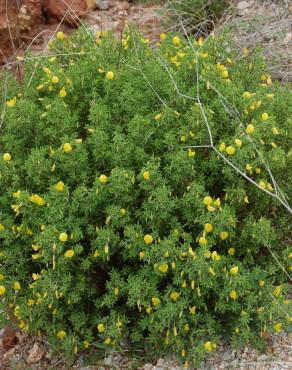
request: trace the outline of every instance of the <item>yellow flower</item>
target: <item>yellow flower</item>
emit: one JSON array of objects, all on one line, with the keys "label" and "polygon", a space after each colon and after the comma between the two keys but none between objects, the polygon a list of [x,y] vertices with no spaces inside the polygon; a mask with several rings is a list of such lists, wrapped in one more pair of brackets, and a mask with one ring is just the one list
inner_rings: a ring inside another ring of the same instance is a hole
[{"label": "yellow flower", "polygon": [[147,307],[146,309],[146,313],[150,314],[152,311],[152,307]]},{"label": "yellow flower", "polygon": [[59,181],[55,186],[55,187],[57,191],[62,192],[63,191],[65,186],[63,182],[61,181]]},{"label": "yellow flower", "polygon": [[3,160],[6,161],[11,161],[12,158],[10,153],[4,153],[3,156]]},{"label": "yellow flower", "polygon": [[119,319],[116,323],[116,327],[119,328],[121,328],[123,325],[121,321]]},{"label": "yellow flower", "polygon": [[228,255],[233,256],[235,253],[235,249],[233,248],[229,248],[228,251]]},{"label": "yellow flower", "polygon": [[211,267],[209,267],[208,270],[209,273],[214,276],[216,275],[214,269]]},{"label": "yellow flower", "polygon": [[144,237],[144,240],[145,244],[149,245],[153,243],[153,239],[152,235],[148,234],[147,233]]},{"label": "yellow flower", "polygon": [[21,287],[19,282],[14,282],[13,286],[14,290],[21,290]]},{"label": "yellow flower", "polygon": [[229,233],[225,231],[221,231],[223,232],[220,232],[220,239],[222,240],[226,240],[228,238],[229,234]]},{"label": "yellow flower", "polygon": [[53,76],[51,80],[52,83],[55,84],[59,83],[59,77],[57,76]]},{"label": "yellow flower", "polygon": [[27,304],[27,306],[31,307],[32,306],[36,303],[35,302],[33,299],[28,299]]},{"label": "yellow flower", "polygon": [[105,331],[105,327],[104,324],[101,323],[97,325],[97,329],[99,333],[103,333]]},{"label": "yellow flower", "polygon": [[145,252],[143,251],[142,250],[139,254],[140,261],[141,260],[145,257]]},{"label": "yellow flower", "polygon": [[210,251],[209,250],[205,252],[204,255],[207,259],[211,258],[211,254],[212,255]]},{"label": "yellow flower", "polygon": [[170,299],[174,301],[177,301],[180,296],[180,293],[176,292],[172,292],[170,295]]},{"label": "yellow flower", "polygon": [[234,155],[235,153],[235,148],[232,146],[228,146],[226,149],[226,153],[230,156]]},{"label": "yellow flower", "polygon": [[19,189],[17,192],[13,192],[12,195],[14,198],[20,198],[21,194],[21,192]]},{"label": "yellow flower", "polygon": [[32,254],[32,259],[35,260],[39,259],[41,256],[38,252],[37,254]]},{"label": "yellow flower", "polygon": [[207,206],[211,205],[213,201],[213,200],[210,196],[206,196],[203,200],[203,204]]},{"label": "yellow flower", "polygon": [[207,208],[208,212],[214,212],[216,209],[212,206],[208,205]]},{"label": "yellow flower", "polygon": [[257,167],[255,170],[255,171],[257,174],[261,173],[261,169]]},{"label": "yellow flower", "polygon": [[66,337],[66,332],[62,330],[63,331],[59,331],[57,334],[57,337],[62,340]]},{"label": "yellow flower", "polygon": [[41,275],[39,274],[33,273],[32,275],[32,279],[35,281],[40,279],[41,277]]},{"label": "yellow flower", "polygon": [[158,266],[158,270],[163,273],[167,273],[168,269],[168,264],[164,263]]},{"label": "yellow flower", "polygon": [[260,280],[259,282],[259,286],[262,288],[264,286],[265,282],[264,280]]},{"label": "yellow flower", "polygon": [[267,121],[269,118],[269,117],[268,113],[264,112],[261,116],[261,120],[263,121]]},{"label": "yellow flower", "polygon": [[265,181],[261,180],[260,179],[259,184],[260,188],[265,189],[266,189],[266,185]]},{"label": "yellow flower", "polygon": [[153,296],[152,301],[153,306],[158,306],[156,305],[160,304],[160,299],[158,297],[154,297]]},{"label": "yellow flower", "polygon": [[108,182],[108,177],[106,175],[102,174],[103,175],[100,175],[99,179],[100,183],[104,184]]},{"label": "yellow flower", "polygon": [[253,124],[248,124],[246,128],[246,133],[248,134],[252,134],[254,132],[254,128],[255,129]]},{"label": "yellow flower", "polygon": [[208,243],[205,237],[200,237],[199,240],[199,244],[202,246],[208,245],[206,244]]},{"label": "yellow flower", "polygon": [[62,242],[66,242],[68,240],[68,236],[66,232],[63,232],[59,234],[59,240]]},{"label": "yellow flower", "polygon": [[63,146],[63,152],[66,153],[70,153],[72,151],[72,147],[70,143],[64,143]]},{"label": "yellow flower", "polygon": [[213,348],[211,341],[208,341],[204,343],[204,349],[209,352],[212,352]]},{"label": "yellow flower", "polygon": [[65,34],[63,32],[59,31],[60,32],[57,32],[56,36],[58,40],[64,40],[65,38]]},{"label": "yellow flower", "polygon": [[59,91],[59,95],[61,98],[65,98],[67,95],[67,93],[64,87],[61,87],[63,88]]},{"label": "yellow flower", "polygon": [[167,35],[165,33],[161,33],[160,36],[161,41],[164,41],[166,39]]},{"label": "yellow flower", "polygon": [[109,337],[105,338],[104,342],[107,346],[108,345],[111,343],[111,339],[112,338]]},{"label": "yellow flower", "polygon": [[0,285],[0,296],[4,295],[6,291],[6,288],[2,285]]},{"label": "yellow flower", "polygon": [[219,151],[222,152],[224,152],[226,148],[226,146],[224,142],[222,142],[219,147]]},{"label": "yellow flower", "polygon": [[277,286],[277,288],[276,286],[273,292],[273,295],[276,297],[280,296],[281,294],[282,287],[281,286]]},{"label": "yellow flower", "polygon": [[30,196],[30,201],[40,206],[42,206],[46,203],[45,202],[42,197],[41,198],[38,194],[34,194]]},{"label": "yellow flower", "polygon": [[157,121],[159,121],[161,119],[162,115],[162,113],[160,113],[158,114],[153,118]]},{"label": "yellow flower", "polygon": [[180,38],[178,36],[174,36],[172,42],[173,40],[173,44],[177,46],[178,45],[180,44]]},{"label": "yellow flower", "polygon": [[229,74],[227,70],[225,70],[221,72],[221,76],[224,78],[228,78]]},{"label": "yellow flower", "polygon": [[64,254],[65,257],[68,258],[72,258],[74,255],[75,254],[73,250],[71,249],[69,250],[67,250]]},{"label": "yellow flower", "polygon": [[37,86],[36,89],[38,91],[39,91],[43,90],[44,86],[42,83],[41,85]]},{"label": "yellow flower", "polygon": [[282,331],[282,323],[278,323],[274,325],[275,332],[278,333]]},{"label": "yellow flower", "polygon": [[188,149],[188,156],[190,157],[194,157],[196,153],[196,152],[191,149]]},{"label": "yellow flower", "polygon": [[189,307],[190,314],[193,315],[196,313],[196,306],[192,306],[194,307]]},{"label": "yellow flower", "polygon": [[278,135],[279,133],[278,129],[275,127],[272,128],[272,132],[274,135]]},{"label": "yellow flower", "polygon": [[208,223],[206,224],[205,224],[204,228],[207,233],[211,233],[213,230],[213,225]]},{"label": "yellow flower", "polygon": [[267,98],[269,99],[273,99],[275,94],[271,93],[270,94],[266,94]]},{"label": "yellow flower", "polygon": [[0,274],[0,281],[2,281],[6,278],[5,277],[1,272]]},{"label": "yellow flower", "polygon": [[7,107],[10,107],[8,108],[15,106],[15,105],[17,101],[17,99],[15,95],[14,97],[6,102]]},{"label": "yellow flower", "polygon": [[221,257],[220,258],[220,254],[219,256],[216,251],[213,251],[211,255],[212,259],[212,260],[217,261],[219,261]]},{"label": "yellow flower", "polygon": [[234,290],[232,290],[229,295],[231,299],[236,300],[238,296],[236,291]]},{"label": "yellow flower", "polygon": [[242,145],[242,141],[239,139],[235,139],[235,144],[239,147],[243,146]]},{"label": "yellow flower", "polygon": [[149,171],[145,171],[144,173],[143,171],[143,176],[144,180],[149,180],[150,178],[150,172]]},{"label": "yellow flower", "polygon": [[238,266],[235,266],[230,269],[230,273],[233,275],[236,275],[237,274],[239,269]]},{"label": "yellow flower", "polygon": [[114,73],[112,71],[108,71],[106,74],[106,78],[109,80],[113,80],[114,78]]},{"label": "yellow flower", "polygon": [[245,91],[242,96],[244,97],[242,98],[248,99],[252,97],[252,96],[256,94],[253,94],[247,91]]},{"label": "yellow flower", "polygon": [[90,343],[86,340],[84,340],[83,342],[83,346],[86,350],[87,349],[90,347]]},{"label": "yellow flower", "polygon": [[126,209],[122,208],[120,209],[120,213],[123,217],[126,213]]},{"label": "yellow flower", "polygon": [[182,135],[180,140],[182,141],[180,142],[186,142],[187,141],[187,137],[184,135]]},{"label": "yellow flower", "polygon": [[38,245],[32,244],[32,246],[31,246],[33,250],[37,252],[40,248]]}]

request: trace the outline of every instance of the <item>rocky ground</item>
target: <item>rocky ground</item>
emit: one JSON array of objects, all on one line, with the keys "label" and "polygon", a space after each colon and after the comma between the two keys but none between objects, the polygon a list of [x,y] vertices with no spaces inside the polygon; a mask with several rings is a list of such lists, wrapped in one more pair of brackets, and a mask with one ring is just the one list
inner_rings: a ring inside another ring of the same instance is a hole
[{"label": "rocky ground", "polygon": [[16,56],[22,56],[27,48],[34,53],[38,53],[42,52],[49,40],[54,35],[57,30],[69,33],[82,24],[91,28],[95,31],[113,30],[117,32],[121,32],[127,22],[136,24],[144,35],[152,40],[157,39],[161,31],[158,12],[160,8],[159,1],[155,1],[153,5],[149,2],[141,4],[139,0],[134,1],[120,0],[20,0],[0,0],[0,64],[7,64],[16,58]]},{"label": "rocky ground", "polygon": [[[29,337],[21,332],[15,332],[10,326],[0,332],[0,366],[1,370],[43,370],[50,369],[63,370],[67,369],[82,370],[130,369],[153,370],[182,370],[183,368],[181,364],[173,358],[163,359],[159,359],[153,363],[145,363],[138,354],[131,354],[131,356],[127,356],[127,351],[123,354],[113,353],[107,354],[104,358],[102,353],[96,353],[90,350],[79,355],[79,356],[74,364],[68,364],[62,355],[52,349],[52,348],[44,339],[33,337]],[[198,370],[230,369],[239,370],[287,370],[292,368],[292,334],[284,333],[280,333],[271,337],[267,338],[267,349],[265,353],[261,353],[249,346],[246,346],[240,350],[233,350],[228,346],[222,343],[216,352],[208,357],[201,364]]]},{"label": "rocky ground", "polygon": [[252,50],[257,47],[261,48],[266,59],[269,73],[275,78],[285,82],[292,82],[292,0],[237,0],[234,4],[224,16],[217,27],[217,32],[227,25],[231,30],[233,40],[240,50],[243,46]]}]

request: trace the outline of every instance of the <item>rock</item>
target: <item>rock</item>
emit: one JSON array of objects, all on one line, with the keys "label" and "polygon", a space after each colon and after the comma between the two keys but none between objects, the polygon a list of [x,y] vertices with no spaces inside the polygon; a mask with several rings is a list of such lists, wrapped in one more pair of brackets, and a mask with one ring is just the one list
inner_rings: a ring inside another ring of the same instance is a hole
[{"label": "rock", "polygon": [[263,354],[257,357],[257,359],[258,362],[265,362],[269,360],[269,356],[265,355],[267,354]]},{"label": "rock", "polygon": [[237,5],[238,10],[242,10],[240,11],[247,9],[250,5],[250,3],[246,1],[240,1]]},{"label": "rock", "polygon": [[62,0],[44,0],[44,9],[47,14],[48,18],[53,18],[53,20],[63,21],[73,26],[77,26],[79,22],[81,17],[82,17],[87,13],[89,9],[93,8],[96,5],[95,0],[70,0],[70,7],[68,7],[68,3]]},{"label": "rock", "polygon": [[21,34],[21,36],[26,35],[33,37],[37,35],[40,29],[40,25],[43,23],[43,19],[42,8],[41,0],[22,0],[18,15],[19,23]]},{"label": "rock", "polygon": [[107,0],[96,0],[96,5],[99,10],[108,10],[109,8],[109,4]]},{"label": "rock", "polygon": [[156,366],[160,367],[164,367],[165,365],[165,361],[161,358],[159,359],[158,360],[156,364]]},{"label": "rock", "polygon": [[224,361],[228,361],[232,359],[233,358],[232,351],[230,350],[226,350],[223,354],[223,359]]},{"label": "rock", "polygon": [[16,331],[10,326],[6,326],[5,328],[1,329],[0,334],[0,346],[6,351],[13,347],[17,342]]},{"label": "rock", "polygon": [[142,369],[145,370],[152,370],[153,369],[153,365],[149,363],[148,363],[144,365]]},{"label": "rock", "polygon": [[122,11],[128,10],[130,6],[128,1],[121,1],[117,3],[116,6],[117,10]]},{"label": "rock", "polygon": [[287,32],[289,33],[286,33],[284,40],[284,44],[289,44],[292,40],[292,32]]},{"label": "rock", "polygon": [[37,342],[35,342],[33,346],[29,352],[26,362],[29,364],[33,364],[39,362],[42,358],[44,355],[44,351],[45,353],[43,346],[41,345]]},{"label": "rock", "polygon": [[109,354],[104,360],[103,364],[106,366],[111,367],[115,366],[114,365],[113,356],[113,354]]},{"label": "rock", "polygon": [[19,47],[17,42],[16,44],[15,42],[17,35],[17,15],[18,13],[17,0],[5,1],[7,0],[0,0],[0,60],[1,63],[5,62],[11,54],[13,50],[13,43],[15,43],[15,48]]}]

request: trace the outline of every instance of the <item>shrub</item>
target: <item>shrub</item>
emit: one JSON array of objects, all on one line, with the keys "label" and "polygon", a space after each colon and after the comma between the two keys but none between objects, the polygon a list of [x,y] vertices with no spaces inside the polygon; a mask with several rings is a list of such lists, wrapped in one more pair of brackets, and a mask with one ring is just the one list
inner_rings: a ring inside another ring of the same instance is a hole
[{"label": "shrub", "polygon": [[214,23],[222,16],[229,2],[228,0],[186,0],[182,1],[176,0],[168,0],[164,7],[163,13],[165,17],[166,21],[173,29],[173,25],[177,25],[180,30],[181,28],[181,22],[187,31],[191,33],[204,33],[204,32],[208,33],[208,31],[214,27]]},{"label": "shrub", "polygon": [[[60,33],[50,45],[50,55],[26,56],[25,77],[21,86],[10,79],[0,139],[0,170],[1,306],[13,312],[23,330],[46,335],[49,341],[70,356],[85,348],[120,348],[125,339],[135,348],[150,348],[153,355],[174,352],[187,364],[198,361],[214,348],[223,337],[237,347],[249,342],[260,347],[267,334],[287,328],[291,325],[290,302],[286,299],[287,277],[291,255],[291,220],[284,194],[291,197],[291,97],[287,88],[271,81],[265,70],[264,62],[256,53],[240,55],[233,51],[225,36],[187,41],[180,35],[161,35],[161,44],[154,49],[132,29],[127,29],[119,43],[109,33],[95,36],[79,31],[69,38]],[[272,172],[283,193],[273,184],[268,169]],[[210,147],[209,127],[213,142]]]}]

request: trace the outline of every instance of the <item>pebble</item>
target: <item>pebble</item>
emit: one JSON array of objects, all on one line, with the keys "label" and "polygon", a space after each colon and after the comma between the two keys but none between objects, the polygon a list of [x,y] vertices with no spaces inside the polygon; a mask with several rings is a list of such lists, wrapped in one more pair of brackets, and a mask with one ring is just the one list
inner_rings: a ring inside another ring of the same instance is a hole
[{"label": "pebble", "polygon": [[109,5],[107,0],[96,0],[96,5],[98,9],[103,10],[107,10],[109,9]]}]

